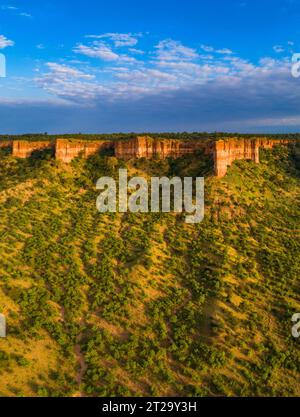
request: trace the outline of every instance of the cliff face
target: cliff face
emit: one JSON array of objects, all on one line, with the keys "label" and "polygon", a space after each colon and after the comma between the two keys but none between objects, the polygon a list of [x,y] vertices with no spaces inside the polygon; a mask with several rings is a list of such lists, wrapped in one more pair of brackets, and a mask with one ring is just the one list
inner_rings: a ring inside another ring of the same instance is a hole
[{"label": "cliff face", "polygon": [[252,160],[256,163],[259,163],[259,149],[260,145],[258,140],[238,139],[232,138],[234,139],[222,140],[215,142],[214,158],[215,174],[218,177],[222,177],[226,175],[227,169],[232,163],[233,161],[241,159],[247,159]]},{"label": "cliff face", "polygon": [[35,141],[37,142],[29,141],[13,141],[13,150],[12,152],[13,156],[20,158],[29,158],[34,151],[39,151],[47,149],[51,149],[55,146],[53,142],[49,141]]},{"label": "cliff face", "polygon": [[[139,158],[143,157],[148,158],[162,158],[171,157],[176,158],[188,154],[192,154],[198,150],[202,150],[207,154],[213,155],[214,159],[214,163],[215,175],[220,178],[226,175],[227,169],[235,160],[246,159],[259,163],[259,148],[270,149],[277,145],[286,145],[294,140],[280,140],[264,138],[251,139],[231,138],[224,140],[215,141],[191,140],[159,139],[144,136],[122,141],[89,141],[69,139],[57,139],[56,143],[43,141],[34,142],[28,141],[13,141],[13,156],[21,158],[28,158],[35,151],[55,148],[56,154],[56,159],[68,163],[80,155],[86,158],[101,151],[110,149],[114,151],[116,157],[122,159]],[[11,146],[11,141],[0,141],[0,147],[2,148]]]},{"label": "cliff face", "polygon": [[12,147],[12,141],[6,141],[0,140],[0,148],[8,148]]},{"label": "cliff face", "polygon": [[169,157],[177,158],[187,154],[191,154],[200,149],[205,150],[208,154],[212,146],[206,142],[202,141],[185,141],[170,139],[155,139],[148,136],[140,137],[124,141],[119,141],[115,143],[115,156],[121,159],[140,158],[144,157],[149,158],[155,157],[163,159]]},{"label": "cliff face", "polygon": [[109,149],[113,149],[114,145],[112,141],[85,141],[75,140],[61,139],[57,139],[56,144],[56,159],[64,162],[69,163],[75,158],[82,154],[82,156],[86,158],[91,155],[95,154],[103,150]]},{"label": "cliff face", "polygon": [[262,139],[257,139],[257,140],[259,143],[260,148],[267,149],[271,149],[275,146],[282,145],[286,145],[292,142],[295,142],[295,140],[286,140],[272,139],[264,138]]},{"label": "cliff face", "polygon": [[214,145],[214,159],[215,175],[220,178],[225,176],[227,172],[227,169],[235,160],[246,159],[254,161],[255,163],[259,163],[259,149],[262,148],[266,149],[270,149],[278,145],[285,145],[295,141],[291,140],[284,140],[263,138],[251,139],[229,138],[231,139],[217,141]]}]

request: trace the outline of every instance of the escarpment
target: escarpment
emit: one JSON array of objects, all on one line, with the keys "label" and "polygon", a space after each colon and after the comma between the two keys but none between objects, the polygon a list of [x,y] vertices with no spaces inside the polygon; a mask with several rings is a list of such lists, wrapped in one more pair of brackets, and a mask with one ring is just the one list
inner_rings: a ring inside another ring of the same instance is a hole
[{"label": "escarpment", "polygon": [[220,140],[215,143],[214,159],[215,175],[218,177],[222,177],[226,175],[227,169],[232,163],[233,161],[243,159],[248,159],[254,161],[255,163],[259,163],[259,150],[260,146],[259,141],[255,139],[251,140],[243,139],[231,139],[227,140]]},{"label": "escarpment", "polygon": [[236,160],[251,160],[256,163],[259,163],[259,152],[260,148],[267,149],[271,149],[275,146],[282,145],[287,145],[295,140],[286,140],[262,138],[251,139],[231,138],[229,139],[216,141],[214,147],[214,165],[215,175],[219,178],[223,177],[226,175],[228,167]]},{"label": "escarpment", "polygon": [[11,148],[12,146],[12,141],[5,141],[1,140],[0,143],[0,148]]},{"label": "escarpment", "polygon": [[138,136],[132,139],[112,141],[114,140],[93,140],[59,139],[55,141],[0,141],[0,148],[7,148],[12,146],[12,155],[19,158],[27,158],[31,156],[33,152],[48,149],[53,149],[56,159],[65,163],[69,163],[75,158],[79,156],[86,158],[92,155],[105,151],[109,151],[118,158],[127,160],[133,158],[153,158],[162,159],[170,157],[175,158],[194,153],[201,150],[208,155],[212,155],[214,162],[214,174],[219,178],[226,176],[228,167],[236,160],[247,159],[259,164],[259,148],[270,149],[277,145],[286,145],[296,140],[260,138],[247,139],[239,138],[228,138],[220,140],[198,140],[186,139],[188,140],[151,138],[150,136]]},{"label": "escarpment", "polygon": [[33,152],[40,151],[48,149],[52,149],[55,145],[54,142],[50,141],[13,141],[12,152],[13,156],[20,158],[27,158],[31,156]]},{"label": "escarpment", "polygon": [[208,153],[212,148],[212,144],[205,141],[180,140],[172,139],[155,139],[148,136],[138,137],[124,141],[119,141],[115,143],[115,156],[122,159],[139,158],[143,157],[146,158],[161,158],[163,159],[168,157],[177,158],[187,154],[191,154],[201,149]]},{"label": "escarpment", "polygon": [[57,139],[56,143],[56,147],[55,151],[56,159],[66,163],[70,163],[73,159],[81,155],[86,158],[92,155],[100,152],[104,150],[114,149],[114,143],[111,141],[84,141],[68,139]]}]

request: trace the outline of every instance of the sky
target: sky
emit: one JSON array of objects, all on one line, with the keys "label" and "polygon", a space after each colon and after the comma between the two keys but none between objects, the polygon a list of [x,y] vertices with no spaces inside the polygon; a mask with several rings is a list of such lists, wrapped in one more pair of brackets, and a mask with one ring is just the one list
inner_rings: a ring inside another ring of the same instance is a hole
[{"label": "sky", "polygon": [[300,131],[300,79],[291,75],[291,55],[300,52],[300,0],[212,0],[208,1],[194,0],[121,0],[50,0],[0,0],[0,75],[1,61],[6,60],[6,77],[0,77],[0,134],[16,134],[46,132],[53,134],[66,133],[154,132],[181,131],[218,131],[260,133],[280,133]]}]

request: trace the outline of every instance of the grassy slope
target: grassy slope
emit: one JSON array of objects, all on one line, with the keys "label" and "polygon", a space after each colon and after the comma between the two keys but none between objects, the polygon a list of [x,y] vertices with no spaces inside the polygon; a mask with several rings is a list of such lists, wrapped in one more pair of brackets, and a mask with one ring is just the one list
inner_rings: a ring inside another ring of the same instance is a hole
[{"label": "grassy slope", "polygon": [[[300,395],[299,372],[299,341],[291,337],[291,315],[300,311],[299,284],[299,182],[299,175],[286,149],[263,152],[260,166],[244,160],[234,164],[225,179],[208,178],[206,182],[206,216],[204,222],[195,226],[186,225],[182,216],[170,214],[119,214],[99,215],[95,209],[96,191],[94,185],[100,175],[116,175],[118,167],[125,164],[112,158],[96,157],[87,162],[77,160],[69,167],[50,160],[17,161],[2,151],[0,161],[0,235],[0,309],[8,318],[8,339],[0,339],[0,395],[275,395]],[[127,166],[131,174],[156,175],[168,174],[199,175],[206,172],[206,165],[201,158],[181,159],[175,163],[148,161],[131,162]]]}]

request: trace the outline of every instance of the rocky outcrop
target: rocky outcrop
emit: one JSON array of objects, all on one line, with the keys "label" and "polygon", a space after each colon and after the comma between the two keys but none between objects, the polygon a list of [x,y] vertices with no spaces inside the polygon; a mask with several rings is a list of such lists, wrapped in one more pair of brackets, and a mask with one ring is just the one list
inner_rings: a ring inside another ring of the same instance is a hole
[{"label": "rocky outcrop", "polygon": [[0,148],[11,148],[12,146],[12,141],[0,140]]},{"label": "rocky outcrop", "polygon": [[251,139],[229,138],[228,139],[215,142],[214,147],[214,163],[215,175],[220,178],[226,175],[228,167],[236,160],[246,159],[247,160],[251,160],[256,163],[259,163],[259,148],[270,149],[278,145],[285,145],[295,141],[287,140],[272,139],[264,138]]},{"label": "rocky outcrop", "polygon": [[295,140],[289,140],[283,139],[285,140],[275,139],[261,138],[256,140],[260,141],[259,142],[259,147],[265,149],[271,149],[275,146],[282,145],[286,145],[292,142],[295,142]]},{"label": "rocky outcrop", "polygon": [[216,142],[214,152],[214,161],[215,175],[218,177],[222,177],[226,175],[227,169],[232,163],[233,161],[241,159],[247,159],[252,160],[256,163],[259,163],[259,141],[255,139],[250,140],[246,139],[232,138],[233,139],[221,140]]},{"label": "rocky outcrop", "polygon": [[115,144],[111,141],[90,141],[67,139],[57,139],[56,144],[56,159],[66,163],[70,163],[73,159],[81,155],[86,158],[92,155],[100,152],[104,150],[113,149]]},{"label": "rocky outcrop", "polygon": [[33,152],[38,151],[40,151],[48,149],[53,149],[55,145],[54,142],[50,141],[13,141],[13,150],[12,152],[13,156],[20,158],[27,158],[31,156]]},{"label": "rocky outcrop", "polygon": [[[177,158],[188,154],[192,154],[199,150],[214,157],[214,165],[215,175],[220,178],[225,176],[228,168],[235,160],[248,159],[253,161],[259,163],[259,148],[270,149],[279,144],[285,145],[295,140],[284,140],[264,138],[249,139],[235,138],[227,138],[223,140],[214,141],[202,140],[185,140],[152,138],[148,136],[140,136],[133,139],[113,141],[109,140],[95,141],[71,139],[57,139],[55,143],[50,141],[13,141],[13,154],[15,157],[24,158],[30,157],[34,151],[40,151],[46,149],[55,149],[56,159],[68,164],[75,158],[79,156],[86,158],[91,155],[99,153],[106,150],[111,150],[117,158],[127,160],[133,158],[158,158],[162,159],[168,157]],[[11,141],[0,141],[0,148],[11,146]]]},{"label": "rocky outcrop", "polygon": [[115,156],[120,159],[141,158],[159,158],[163,159],[168,157],[177,158],[184,155],[193,153],[201,149],[208,153],[213,150],[212,144],[202,140],[196,141],[189,140],[165,139],[152,138],[148,136],[141,137],[137,137],[129,140],[119,141],[115,143]]}]

